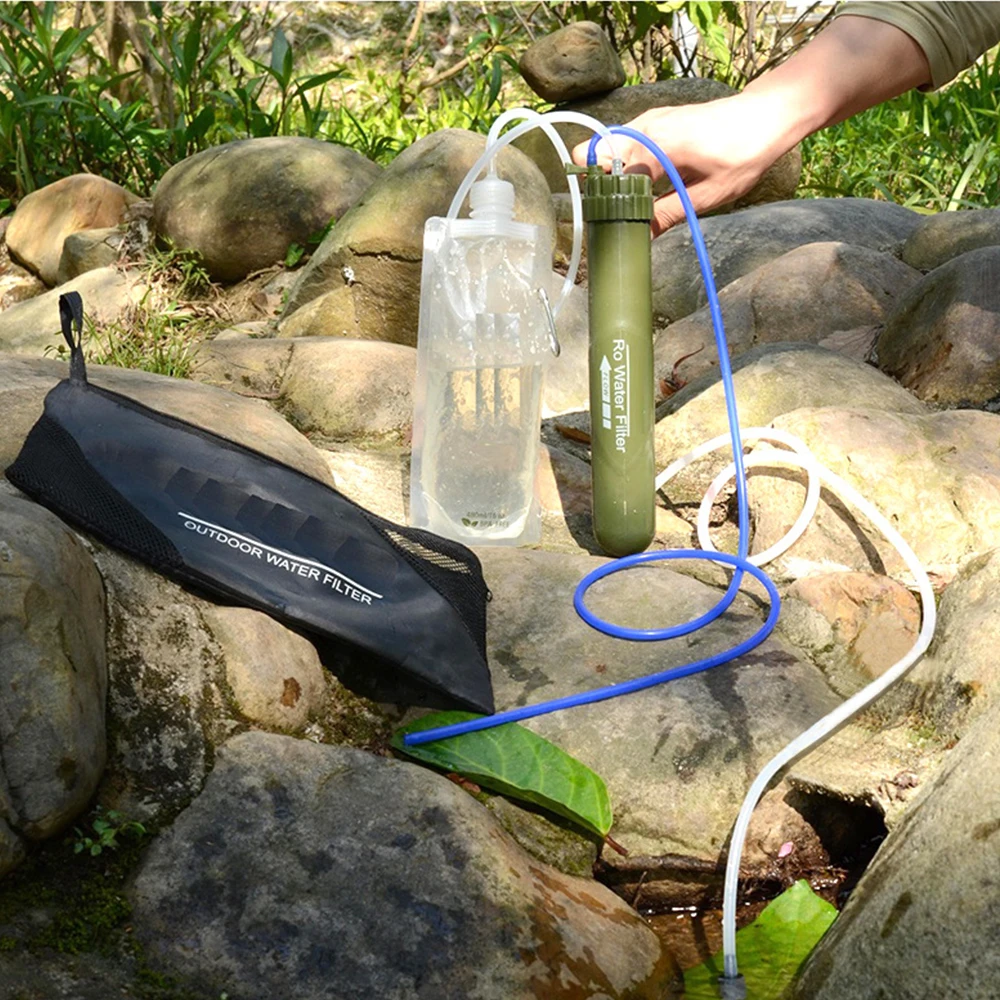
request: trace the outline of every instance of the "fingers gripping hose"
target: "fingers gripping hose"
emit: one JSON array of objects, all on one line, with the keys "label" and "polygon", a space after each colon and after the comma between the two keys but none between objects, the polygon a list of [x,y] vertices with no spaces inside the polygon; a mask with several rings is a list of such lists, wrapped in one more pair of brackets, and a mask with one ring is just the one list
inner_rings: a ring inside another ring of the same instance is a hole
[{"label": "fingers gripping hose", "polygon": [[[496,121],[485,151],[464,180],[453,200],[448,217],[455,217],[473,182],[502,147],[531,128],[543,127],[565,161],[569,154],[548,123],[568,120],[591,127],[596,133],[589,146],[588,163],[596,163],[596,143],[622,134],[650,149],[672,182],[685,211],[705,285],[724,389],[729,431],[673,462],[655,481],[657,490],[695,460],[728,443],[734,460],[710,485],[699,507],[697,530],[702,550],[675,550],[646,552],[605,563],[582,579],[574,595],[574,608],[589,625],[608,634],[636,641],[652,641],[689,634],[720,616],[734,601],[745,572],[763,584],[771,603],[766,621],[754,635],[723,654],[634,680],[462,723],[407,735],[404,742],[414,745],[616,697],[703,671],[741,656],[765,640],[776,623],[780,604],[778,591],[759,567],[786,551],[803,533],[817,510],[821,482],[866,516],[901,554],[922,602],[922,624],[917,640],[909,652],[877,679],[796,738],[767,764],[749,788],[732,831],[725,878],[723,913],[724,976],[719,980],[722,1000],[741,1000],[747,993],[738,968],[736,949],[736,905],[742,852],[753,810],[771,781],[793,761],[818,744],[891,686],[921,657],[931,642],[937,618],[931,583],[912,550],[884,516],[843,479],[819,465],[802,441],[775,428],[753,428],[740,432],[731,368],[718,295],[697,217],[680,175],[659,147],[645,135],[627,127],[607,128],[595,120],[571,111],[539,116],[525,109],[515,109]],[[599,619],[587,607],[583,598],[590,586],[598,580],[632,566],[655,561],[691,558],[709,559],[734,568],[733,579],[715,609],[691,621],[666,629],[627,629]],[[749,516],[745,470],[746,466],[788,464],[804,469],[809,480],[804,508],[787,534],[764,552],[749,557]],[[735,476],[739,533],[737,555],[716,552],[707,531],[711,504],[727,481]],[[785,447],[743,456],[743,443],[765,440]],[[575,241],[579,232],[579,192],[571,184]],[[515,118],[530,119],[498,139],[499,129]],[[576,272],[572,265],[559,302],[564,301]],[[621,171],[621,160],[613,160],[613,172]],[[575,244],[573,264],[580,258]]]}]

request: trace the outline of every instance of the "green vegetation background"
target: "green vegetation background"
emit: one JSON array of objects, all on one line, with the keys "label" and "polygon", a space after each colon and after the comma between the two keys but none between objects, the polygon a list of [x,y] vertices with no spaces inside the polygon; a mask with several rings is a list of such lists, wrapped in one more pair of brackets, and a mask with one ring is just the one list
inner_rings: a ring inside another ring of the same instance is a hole
[{"label": "green vegetation background", "polygon": [[[0,6],[0,213],[33,190],[70,173],[88,170],[147,196],[168,167],[202,148],[240,138],[292,133],[342,143],[383,164],[429,131],[455,126],[484,132],[502,108],[524,103],[544,111],[548,107],[529,91],[517,71],[517,59],[532,40],[576,19],[601,22],[623,57],[631,83],[688,74],[715,77],[739,87],[796,49],[829,14],[829,3],[790,13],[782,3],[649,2],[629,3],[137,3],[122,4],[17,2]],[[1000,167],[1000,58],[995,50],[941,93],[907,95],[806,140],[801,196],[838,195],[888,199],[925,212],[995,204]],[[703,40],[694,56],[686,55],[670,31],[680,9],[699,27]]]}]

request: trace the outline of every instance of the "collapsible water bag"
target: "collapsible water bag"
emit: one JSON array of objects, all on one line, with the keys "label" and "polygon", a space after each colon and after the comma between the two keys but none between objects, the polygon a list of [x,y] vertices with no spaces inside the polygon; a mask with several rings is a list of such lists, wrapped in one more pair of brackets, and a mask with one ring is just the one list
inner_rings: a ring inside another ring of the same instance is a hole
[{"label": "collapsible water bag", "polygon": [[379,518],[320,481],[231,441],[88,382],[81,346],[82,302],[76,292],[59,298],[63,332],[70,347],[70,375],[47,394],[42,414],[6,475],[20,490],[93,535],[183,583],[263,611],[296,628],[354,646],[373,654],[399,676],[401,689],[428,688],[444,702],[490,714],[494,707],[485,643],[487,589],[478,558],[463,545]]}]

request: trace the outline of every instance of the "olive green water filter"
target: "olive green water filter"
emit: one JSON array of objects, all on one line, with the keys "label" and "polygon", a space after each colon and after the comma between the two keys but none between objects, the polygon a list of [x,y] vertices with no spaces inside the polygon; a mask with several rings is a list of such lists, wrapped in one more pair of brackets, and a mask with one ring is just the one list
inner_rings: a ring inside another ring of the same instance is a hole
[{"label": "olive green water filter", "polygon": [[644,174],[608,175],[595,168],[587,172],[583,204],[588,243],[590,411],[591,421],[593,520],[595,538],[603,550],[615,557],[645,550],[654,536],[654,411],[650,225],[653,203],[650,178]]}]

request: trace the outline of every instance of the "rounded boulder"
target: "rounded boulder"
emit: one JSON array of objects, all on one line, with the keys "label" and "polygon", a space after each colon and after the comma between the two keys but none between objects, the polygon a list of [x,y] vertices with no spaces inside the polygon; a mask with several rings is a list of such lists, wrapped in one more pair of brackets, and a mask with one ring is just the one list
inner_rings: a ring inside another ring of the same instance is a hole
[{"label": "rounded boulder", "polygon": [[179,247],[198,252],[214,280],[237,282],[250,273],[283,260],[291,243],[305,244],[310,236],[322,230],[331,219],[338,219],[355,203],[380,173],[380,168],[355,151],[338,145],[301,137],[267,137],[230,142],[195,154],[169,169],[155,190],[153,201],[153,222],[156,233]]},{"label": "rounded boulder", "polygon": [[104,178],[88,174],[79,174],[63,178],[31,193],[21,200],[7,228],[6,242],[12,258],[36,274],[50,287],[56,285],[59,279],[59,266],[66,237],[81,230],[115,227],[124,221],[128,207],[139,199],[134,194]]}]

